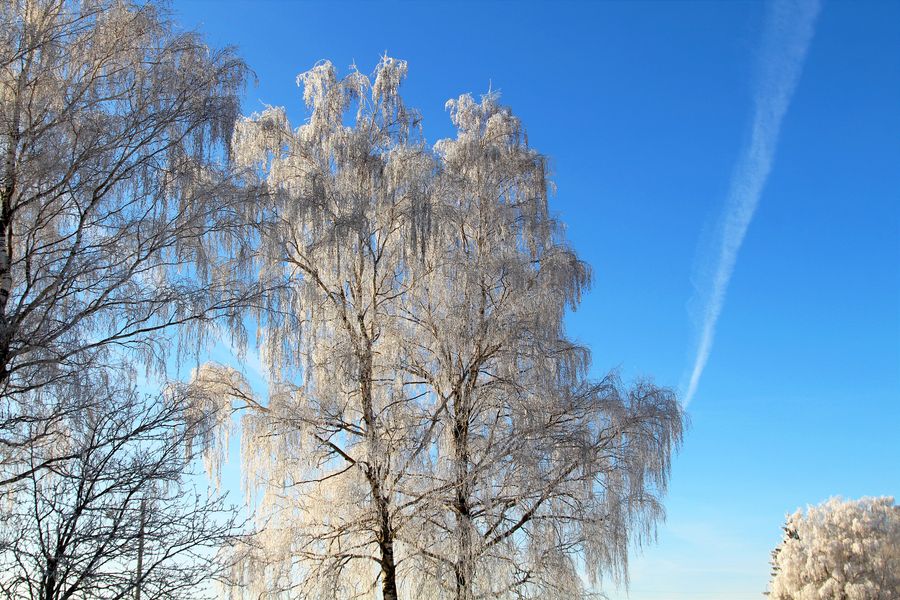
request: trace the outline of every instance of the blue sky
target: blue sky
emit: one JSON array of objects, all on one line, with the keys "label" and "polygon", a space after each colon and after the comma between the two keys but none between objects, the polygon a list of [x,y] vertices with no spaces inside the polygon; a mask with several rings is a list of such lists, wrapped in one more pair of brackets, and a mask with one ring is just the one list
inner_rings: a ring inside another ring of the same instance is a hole
[{"label": "blue sky", "polygon": [[[618,367],[627,378],[644,375],[686,391],[705,313],[703,267],[718,260],[720,227],[739,164],[751,143],[756,102],[769,89],[760,79],[760,64],[769,62],[764,45],[768,5],[748,2],[573,3],[374,3],[242,2],[175,0],[174,12],[183,25],[204,31],[213,45],[236,44],[260,81],[247,90],[243,106],[247,113],[269,104],[286,106],[294,122],[304,115],[294,76],[326,57],[342,68],[354,62],[368,72],[383,52],[410,62],[404,98],[423,113],[426,137],[432,141],[452,133],[444,101],[465,92],[482,93],[491,85],[524,121],[532,145],[550,157],[558,192],[551,206],[568,225],[570,241],[595,270],[594,288],[568,322],[570,335],[593,348],[596,375]],[[732,271],[708,360],[689,408],[692,424],[674,467],[666,521],[655,544],[635,553],[631,565],[631,600],[738,600],[762,597],[769,574],[768,554],[778,541],[784,513],[831,496],[900,495],[900,27],[900,3],[823,3],[790,104],[777,132],[770,170]],[[607,589],[614,599],[627,598],[624,590]]]}]

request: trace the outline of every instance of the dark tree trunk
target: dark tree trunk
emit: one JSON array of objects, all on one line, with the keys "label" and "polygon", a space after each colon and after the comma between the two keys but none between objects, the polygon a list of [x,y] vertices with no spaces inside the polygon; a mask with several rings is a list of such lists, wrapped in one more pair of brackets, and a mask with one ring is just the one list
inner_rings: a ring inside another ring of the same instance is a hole
[{"label": "dark tree trunk", "polygon": [[470,498],[471,488],[468,468],[470,459],[468,445],[470,412],[468,408],[468,399],[464,393],[457,396],[456,412],[453,432],[454,446],[454,456],[456,471],[456,492],[453,504],[456,518],[458,553],[454,567],[456,583],[456,600],[474,600],[474,557],[472,543],[472,528]]},{"label": "dark tree trunk", "polygon": [[41,600],[54,600],[57,584],[56,580],[58,563],[55,557],[48,559],[47,570],[44,577],[41,595]]},{"label": "dark tree trunk", "polygon": [[382,583],[382,590],[383,600],[397,600],[398,596],[396,578],[396,566],[393,545],[393,531],[391,530],[389,520],[383,518],[381,526],[382,530],[380,536],[379,545],[381,553]]},{"label": "dark tree trunk", "polygon": [[[396,562],[394,554],[394,533],[391,521],[390,499],[382,485],[387,475],[387,470],[377,430],[377,420],[373,409],[372,370],[372,350],[370,342],[366,338],[366,344],[360,358],[361,369],[360,376],[363,418],[366,425],[369,448],[369,464],[366,471],[377,513],[378,522],[377,539],[380,556],[383,600],[398,600],[396,577]],[[364,322],[360,318],[361,330]]]}]

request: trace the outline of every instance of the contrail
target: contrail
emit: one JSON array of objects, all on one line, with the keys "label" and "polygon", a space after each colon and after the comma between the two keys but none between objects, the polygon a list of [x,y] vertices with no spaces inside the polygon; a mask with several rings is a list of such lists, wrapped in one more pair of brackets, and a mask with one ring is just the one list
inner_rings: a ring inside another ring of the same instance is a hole
[{"label": "contrail", "polygon": [[733,271],[739,250],[756,209],[771,168],[781,124],[795,89],[812,36],[819,7],[819,0],[777,0],[769,5],[756,72],[754,108],[749,142],[742,152],[734,171],[715,243],[718,253],[712,277],[701,298],[702,306],[701,324],[697,351],[684,401],[686,407],[692,400],[711,350],[717,321],[721,313],[729,281]]}]

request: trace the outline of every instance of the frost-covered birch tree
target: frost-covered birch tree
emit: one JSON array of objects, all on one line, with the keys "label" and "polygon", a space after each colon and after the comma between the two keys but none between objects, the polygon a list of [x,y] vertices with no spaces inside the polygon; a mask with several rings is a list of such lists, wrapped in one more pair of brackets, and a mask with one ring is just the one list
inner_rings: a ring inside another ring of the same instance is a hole
[{"label": "frost-covered birch tree", "polygon": [[772,555],[773,574],[768,595],[775,600],[888,600],[900,597],[900,508],[890,496],[855,500],[831,499],[817,506],[809,506],[805,512],[799,510],[788,516],[784,529],[784,538]]},{"label": "frost-covered birch tree", "polygon": [[3,0],[0,4],[0,276],[0,489],[31,473],[21,467],[36,443],[45,445],[51,453],[30,467],[39,469],[64,458],[51,454],[58,422],[73,410],[67,383],[80,372],[134,362],[160,370],[173,340],[167,333],[173,325],[188,324],[198,327],[218,315],[237,321],[237,309],[247,298],[240,280],[247,237],[243,209],[252,205],[236,194],[224,165],[246,68],[231,50],[212,51],[197,34],[178,31],[158,3],[121,0]]},{"label": "frost-covered birch tree", "polygon": [[547,160],[528,146],[521,123],[490,94],[479,104],[466,95],[449,104],[458,137],[429,146],[418,136],[416,114],[406,109],[398,92],[407,64],[385,57],[370,78],[354,70],[342,80],[327,61],[298,77],[310,114],[308,122],[293,129],[283,109],[270,108],[241,122],[235,131],[235,155],[266,187],[261,276],[286,283],[260,313],[262,343],[271,375],[269,399],[256,398],[238,372],[212,363],[197,370],[190,384],[198,415],[220,425],[219,434],[199,440],[211,453],[211,471],[220,470],[233,410],[244,410],[241,443],[248,496],[258,499],[261,533],[243,559],[244,594],[317,598],[395,597],[477,598],[578,597],[584,590],[579,573],[624,575],[628,544],[646,538],[660,514],[671,454],[681,439],[683,417],[672,392],[645,382],[625,389],[613,375],[594,383],[588,379],[589,351],[568,340],[562,327],[565,310],[576,307],[589,279],[588,268],[566,244],[561,225],[549,215]]},{"label": "frost-covered birch tree", "polygon": [[195,387],[233,391],[223,395],[250,409],[243,425],[244,463],[250,491],[260,484],[264,491],[259,510],[265,523],[261,555],[274,560],[265,573],[251,573],[247,579],[264,594],[295,589],[311,598],[367,596],[377,583],[385,600],[397,598],[399,553],[395,539],[403,521],[400,485],[406,473],[396,468],[416,426],[411,409],[414,388],[399,380],[395,356],[402,341],[397,336],[394,307],[417,276],[411,268],[428,218],[425,205],[434,165],[430,152],[416,137],[416,114],[406,110],[398,91],[407,63],[384,57],[371,78],[355,70],[342,79],[330,63],[322,63],[298,77],[310,115],[308,123],[292,130],[282,109],[270,108],[239,123],[235,133],[235,158],[264,176],[270,205],[262,239],[263,275],[287,282],[281,293],[269,296],[262,341],[273,377],[271,394],[265,407],[246,393],[231,393],[245,386],[220,383],[234,380],[233,374],[210,366],[196,373]]},{"label": "frost-covered birch tree", "polygon": [[590,352],[568,340],[562,327],[565,310],[576,308],[590,272],[566,244],[562,226],[549,215],[547,159],[529,147],[520,121],[490,93],[479,103],[466,95],[448,104],[458,137],[435,144],[441,170],[434,200],[435,225],[425,257],[427,278],[410,292],[401,310],[416,326],[413,344],[407,344],[406,367],[427,383],[439,402],[432,431],[437,447],[430,471],[421,475],[430,482],[427,536],[415,542],[428,574],[439,584],[441,596],[459,599],[521,597],[578,597],[584,590],[579,574],[625,576],[628,543],[645,537],[661,514],[660,494],[665,491],[670,455],[681,439],[682,415],[673,393],[644,381],[626,390],[613,374],[594,384],[587,379]]}]

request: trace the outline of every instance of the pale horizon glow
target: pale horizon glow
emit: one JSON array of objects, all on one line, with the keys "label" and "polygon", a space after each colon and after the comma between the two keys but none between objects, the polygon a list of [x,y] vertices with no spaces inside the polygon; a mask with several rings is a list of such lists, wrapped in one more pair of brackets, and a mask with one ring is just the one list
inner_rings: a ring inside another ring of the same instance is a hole
[{"label": "pale horizon glow", "polygon": [[743,149],[732,177],[725,206],[714,243],[715,259],[712,276],[705,278],[706,290],[698,285],[696,296],[702,305],[697,350],[683,403],[685,407],[692,401],[711,352],[717,322],[723,308],[728,285],[735,267],[737,256],[757,207],[772,165],[781,125],[800,76],[807,51],[813,35],[815,22],[820,6],[818,0],[776,0],[768,10],[758,63],[753,116],[749,142]]}]

